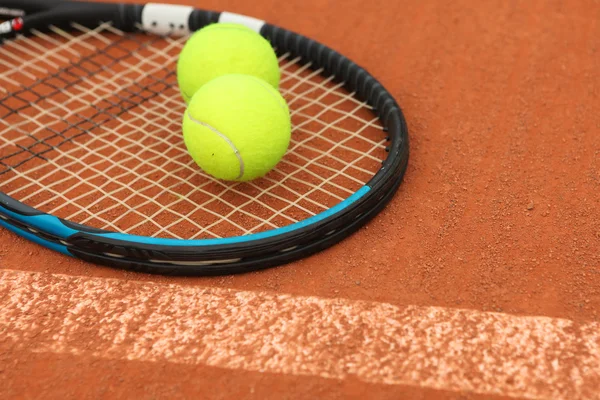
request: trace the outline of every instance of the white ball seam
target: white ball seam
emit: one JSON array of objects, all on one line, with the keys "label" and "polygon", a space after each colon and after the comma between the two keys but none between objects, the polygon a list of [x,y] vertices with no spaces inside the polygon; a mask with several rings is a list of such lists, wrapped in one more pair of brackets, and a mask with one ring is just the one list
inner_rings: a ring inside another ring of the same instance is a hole
[{"label": "white ball seam", "polygon": [[234,179],[240,179],[244,175],[245,169],[244,162],[242,157],[239,151],[233,142],[229,138],[214,127],[206,123],[201,121],[194,118],[188,109],[188,118],[194,123],[202,126],[207,128],[216,134],[226,142],[232,149],[239,160],[240,170],[239,176]]}]

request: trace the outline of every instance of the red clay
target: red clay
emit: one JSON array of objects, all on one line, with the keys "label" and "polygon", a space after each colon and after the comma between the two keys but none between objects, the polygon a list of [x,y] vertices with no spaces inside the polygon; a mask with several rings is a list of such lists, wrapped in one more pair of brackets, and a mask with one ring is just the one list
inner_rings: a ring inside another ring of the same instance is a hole
[{"label": "red clay", "polygon": [[[407,116],[411,137],[411,161],[404,185],[389,207],[364,229],[334,248],[305,260],[273,270],[241,276],[216,278],[174,279],[121,272],[79,262],[45,250],[1,229],[0,234],[0,264],[2,268],[177,283],[187,285],[262,290],[316,296],[382,301],[400,305],[429,305],[566,318],[578,321],[599,321],[600,301],[600,114],[599,51],[600,3],[591,0],[574,3],[535,1],[460,1],[444,4],[436,1],[364,2],[351,0],[342,4],[315,0],[279,2],[264,0],[255,5],[242,0],[205,0],[202,7],[253,15],[302,33],[332,47],[369,69],[397,98]],[[359,383],[351,379],[343,382],[196,367],[100,360],[15,352],[0,344],[2,397],[36,397],[45,391],[46,398],[119,397],[164,398],[180,395],[191,397],[240,398],[480,398],[472,395]]]}]

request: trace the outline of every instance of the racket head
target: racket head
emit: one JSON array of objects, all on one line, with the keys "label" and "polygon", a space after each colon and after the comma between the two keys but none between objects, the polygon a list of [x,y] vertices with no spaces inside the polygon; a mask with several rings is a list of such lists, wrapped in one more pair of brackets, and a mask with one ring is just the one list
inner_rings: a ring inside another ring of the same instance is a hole
[{"label": "racket head", "polygon": [[[0,77],[6,87],[0,112],[0,224],[36,242],[63,253],[110,266],[152,272],[190,275],[245,272],[293,261],[333,245],[361,227],[384,207],[399,187],[408,162],[408,133],[402,112],[391,95],[368,72],[340,54],[313,40],[253,18],[171,5],[135,5],[58,2],[35,13],[7,21],[18,28],[3,36],[8,39],[0,48],[9,67]],[[215,22],[238,22],[255,29],[272,43],[280,57],[283,74],[281,91],[289,102],[295,127],[291,149],[281,165],[262,181],[245,184],[217,182],[199,172],[185,152],[178,129],[185,107],[179,97],[173,65],[188,33]]]}]

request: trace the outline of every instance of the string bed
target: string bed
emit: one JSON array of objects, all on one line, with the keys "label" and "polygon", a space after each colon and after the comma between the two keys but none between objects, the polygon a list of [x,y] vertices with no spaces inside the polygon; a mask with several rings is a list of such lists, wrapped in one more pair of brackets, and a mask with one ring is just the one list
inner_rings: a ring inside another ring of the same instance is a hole
[{"label": "string bed", "polygon": [[282,162],[264,178],[246,183],[221,182],[203,173],[187,153],[180,129],[185,106],[177,87],[176,70],[177,59],[186,38],[163,38],[140,33],[126,34],[107,23],[92,30],[76,25],[69,32],[53,27],[50,33],[36,32],[31,36],[8,41],[0,48],[0,191],[30,206],[65,219],[97,228],[138,235],[167,238],[198,239],[246,235],[289,225],[327,210],[351,196],[375,175],[385,157],[386,136],[371,108],[343,88],[334,78],[285,53],[279,57],[282,74],[280,91],[290,106],[293,126],[291,145]]}]

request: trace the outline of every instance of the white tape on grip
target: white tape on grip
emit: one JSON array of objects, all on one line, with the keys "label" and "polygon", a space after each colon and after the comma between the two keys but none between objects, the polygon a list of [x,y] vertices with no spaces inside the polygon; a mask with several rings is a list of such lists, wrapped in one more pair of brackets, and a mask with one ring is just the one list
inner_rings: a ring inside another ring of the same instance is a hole
[{"label": "white tape on grip", "polygon": [[6,21],[2,23],[0,23],[0,34],[6,34],[12,32],[12,28],[11,21]]},{"label": "white tape on grip", "polygon": [[238,14],[226,12],[220,14],[219,23],[234,23],[243,25],[259,33],[262,28],[265,24],[265,21],[250,17]]},{"label": "white tape on grip", "polygon": [[142,27],[148,32],[160,35],[170,35],[183,36],[190,33],[189,26],[189,19],[194,9],[193,7],[175,5],[159,4],[150,3],[145,6],[142,13]]}]

